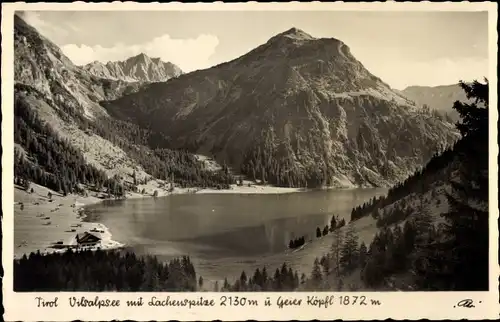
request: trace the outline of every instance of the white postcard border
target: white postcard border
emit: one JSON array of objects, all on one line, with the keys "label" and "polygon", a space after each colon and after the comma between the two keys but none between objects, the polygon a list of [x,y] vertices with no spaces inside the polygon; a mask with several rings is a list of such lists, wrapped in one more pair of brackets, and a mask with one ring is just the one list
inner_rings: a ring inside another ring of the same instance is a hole
[{"label": "white postcard border", "polygon": [[[412,293],[392,292],[335,293],[331,292],[255,293],[92,293],[13,293],[13,202],[13,168],[13,154],[13,121],[13,15],[15,10],[132,10],[247,11],[271,10],[276,11],[321,11],[325,10],[400,11],[489,11],[489,22],[490,106],[497,106],[497,78],[496,74],[498,42],[496,27],[498,16],[496,3],[487,2],[477,3],[460,2],[430,3],[397,3],[393,2],[365,3],[314,3],[242,3],[224,4],[220,2],[211,4],[203,3],[184,4],[180,3],[160,4],[156,3],[142,4],[129,2],[99,3],[79,3],[18,3],[2,4],[2,149],[2,209],[3,213],[2,228],[3,244],[2,255],[4,272],[3,289],[4,320],[38,321],[42,320],[55,321],[83,320],[90,321],[117,320],[135,320],[139,321],[156,320],[308,320],[316,319],[323,320],[343,319],[348,320],[381,319],[391,318],[396,319],[499,319],[499,308],[498,279],[499,275],[498,256],[498,173],[497,164],[498,146],[496,141],[498,113],[497,109],[490,109],[490,153],[489,157],[490,191],[490,292],[416,292]],[[146,304],[152,296],[163,299],[168,295],[172,298],[196,300],[202,297],[215,300],[216,305],[212,307],[179,308],[175,307],[150,307]],[[342,296],[349,296],[351,300],[356,296],[366,296],[367,300],[378,300],[382,305],[341,305],[337,302],[325,309],[307,304],[307,296],[322,298],[332,295],[338,300]],[[119,308],[70,308],[69,297],[93,299],[97,296],[101,299],[121,300]],[[221,296],[256,299],[260,306],[220,306]],[[49,299],[58,297],[59,308],[39,308],[35,305],[37,296]],[[278,308],[278,297],[302,299],[302,305]],[[126,306],[126,300],[134,300],[142,296],[145,303],[141,308]],[[469,298],[474,300],[475,308],[456,307],[458,302]],[[263,305],[268,297],[272,306]]]}]

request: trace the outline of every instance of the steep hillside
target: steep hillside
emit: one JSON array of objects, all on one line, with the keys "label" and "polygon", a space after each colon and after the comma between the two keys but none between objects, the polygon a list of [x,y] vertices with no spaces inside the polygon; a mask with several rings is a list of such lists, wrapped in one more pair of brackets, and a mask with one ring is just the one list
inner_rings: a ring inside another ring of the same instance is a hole
[{"label": "steep hillside", "polygon": [[[403,182],[390,189],[388,195],[371,201],[353,210],[351,217],[351,225],[355,226],[369,216],[376,220],[378,229],[370,245],[371,254],[366,255],[361,274],[361,278],[367,287],[386,287],[390,290],[446,290],[467,291],[488,290],[488,236],[489,208],[488,193],[489,189],[488,158],[488,83],[474,82],[470,84],[459,84],[466,97],[466,102],[458,101],[451,105],[460,117],[457,127],[462,137],[455,145],[442,153],[433,157],[426,166]],[[471,280],[466,276],[477,276]]]},{"label": "steep hillside", "polygon": [[177,77],[182,74],[181,68],[169,62],[164,62],[159,58],[149,58],[146,54],[142,53],[136,56],[131,57],[124,61],[120,61],[108,62],[104,65],[102,62],[96,61],[82,67],[91,74],[101,78],[126,81],[129,82],[164,82],[172,78]]},{"label": "steep hillside", "polygon": [[453,103],[456,101],[468,101],[465,94],[458,84],[453,84],[451,85],[446,85],[433,87],[425,86],[410,86],[401,91],[401,93],[413,101],[419,106],[427,105],[430,108],[438,111],[444,114],[448,114],[451,119],[455,122],[459,119],[458,113],[452,109]]},{"label": "steep hillside", "polygon": [[[121,81],[114,81],[102,79],[89,74],[73,64],[61,51],[55,44],[41,35],[32,27],[27,24],[19,17],[15,15],[14,30],[14,95],[17,102],[36,112],[41,122],[50,124],[51,129],[60,136],[62,140],[68,140],[72,146],[83,153],[87,162],[106,172],[109,177],[122,173],[133,171],[137,164],[127,156],[125,152],[110,142],[88,132],[83,131],[79,126],[78,119],[83,117],[89,120],[96,120],[107,116],[106,111],[99,105],[99,101],[118,97],[125,94],[133,92],[139,88],[139,83],[129,83]],[[140,171],[141,177],[146,177],[146,173]],[[115,166],[107,166],[108,162]]]},{"label": "steep hillside", "polygon": [[[88,184],[98,189],[107,178],[114,178],[119,182],[125,183],[133,190],[137,184],[155,178],[173,180],[182,185],[213,186],[226,186],[234,181],[227,172],[205,170],[203,164],[192,154],[165,149],[165,139],[161,136],[132,124],[114,119],[99,105],[100,101],[125,96],[139,89],[142,85],[138,82],[132,83],[119,80],[110,80],[94,76],[71,62],[58,47],[24,22],[20,17],[16,16],[14,26],[14,52],[15,144],[29,162],[22,164],[18,161],[15,165],[18,177],[56,188],[67,185],[72,192],[80,184]],[[94,174],[90,177],[82,176],[82,172]],[[82,171],[87,166],[91,168]]]},{"label": "steep hillside", "polygon": [[72,63],[55,44],[41,35],[32,27],[27,24],[19,17],[15,15],[14,40],[15,55],[14,74],[14,80],[16,84],[22,84],[32,87],[42,94],[54,105],[62,104],[69,110],[86,115],[91,118],[107,114],[98,103],[99,101],[113,99],[134,92],[139,88],[141,84],[119,81],[112,81],[96,77],[86,72]]},{"label": "steep hillside", "polygon": [[344,43],[336,39],[316,39],[300,30],[293,28],[272,38],[266,43],[239,58],[212,68],[183,75],[168,82],[149,85],[139,92],[105,104],[106,109],[114,116],[163,133],[170,141],[170,146],[204,154],[212,154],[219,162],[226,162],[249,176],[284,186],[317,186],[322,185],[345,186],[359,185],[374,186],[386,186],[403,179],[428,160],[438,150],[458,139],[452,124],[425,113],[364,68],[352,55]]}]

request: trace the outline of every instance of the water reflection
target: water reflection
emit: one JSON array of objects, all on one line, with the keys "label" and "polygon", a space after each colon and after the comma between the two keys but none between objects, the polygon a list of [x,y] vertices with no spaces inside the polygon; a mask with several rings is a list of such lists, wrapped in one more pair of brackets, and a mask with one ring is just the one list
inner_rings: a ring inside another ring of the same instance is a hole
[{"label": "water reflection", "polygon": [[302,236],[309,240],[313,237],[316,227],[322,227],[330,221],[331,216],[323,214],[300,217],[282,218],[270,221],[257,226],[240,228],[222,233],[208,235],[190,239],[182,240],[184,242],[203,245],[210,245],[216,247],[207,253],[205,253],[200,257],[237,256],[243,254],[247,256],[256,256],[265,254],[281,252],[287,249],[288,244],[291,239]]},{"label": "water reflection", "polygon": [[375,196],[386,193],[386,189],[357,189],[347,190],[314,191],[280,195],[195,194],[170,196],[161,198],[150,198],[101,203],[88,208],[89,220],[101,222],[110,229],[114,239],[128,245],[140,253],[150,253],[165,256],[182,252],[195,253],[200,257],[255,256],[283,251],[287,246],[290,239],[305,235],[307,240],[315,235],[316,227],[324,227],[329,221],[333,213],[337,214],[348,221],[352,207],[360,204]]}]

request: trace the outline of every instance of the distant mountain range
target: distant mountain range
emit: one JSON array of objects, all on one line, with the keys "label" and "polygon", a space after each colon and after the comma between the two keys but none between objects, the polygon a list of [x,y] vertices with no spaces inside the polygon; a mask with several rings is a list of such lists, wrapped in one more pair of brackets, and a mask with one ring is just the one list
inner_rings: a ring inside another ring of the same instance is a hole
[{"label": "distant mountain range", "polygon": [[406,177],[444,146],[448,145],[458,138],[452,124],[423,114],[421,109],[370,72],[351,54],[349,47],[339,40],[332,38],[317,39],[299,29],[293,28],[273,37],[269,41],[237,59],[211,68],[182,75],[168,82],[148,85],[139,92],[103,104],[111,115],[161,132],[169,139],[173,148],[187,148],[193,152],[214,155],[218,161],[227,163],[246,174],[275,184],[289,186],[348,185],[389,185]]},{"label": "distant mountain range", "polygon": [[142,52],[141,54],[131,57],[124,61],[117,61],[104,63],[97,61],[95,61],[84,66],[83,69],[96,76],[109,79],[120,80],[132,82],[163,82],[169,80],[170,78],[177,77],[182,74],[181,68],[169,62],[164,62],[159,58],[151,58]]},{"label": "distant mountain range", "polygon": [[439,111],[439,112],[448,114],[454,121],[457,121],[459,117],[458,113],[452,108],[455,101],[461,101],[465,102],[468,101],[464,91],[457,82],[457,84],[439,86],[432,87],[428,86],[410,86],[401,91],[402,94],[415,102],[419,106],[427,105],[432,109]]}]

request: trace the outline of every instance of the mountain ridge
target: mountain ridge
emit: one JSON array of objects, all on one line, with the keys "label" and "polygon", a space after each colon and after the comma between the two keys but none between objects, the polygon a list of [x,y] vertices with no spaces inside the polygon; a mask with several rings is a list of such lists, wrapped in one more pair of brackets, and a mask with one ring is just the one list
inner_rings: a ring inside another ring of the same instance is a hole
[{"label": "mountain ridge", "polygon": [[34,88],[44,95],[46,99],[55,104],[64,104],[67,108],[82,112],[89,118],[108,114],[97,102],[112,99],[138,90],[141,85],[137,81],[135,83],[102,79],[92,75],[73,63],[62,51],[57,45],[39,33],[36,29],[29,25],[19,16],[15,14],[14,29],[14,80],[15,84],[23,84]]},{"label": "mountain ridge", "polygon": [[[14,68],[15,84],[14,88],[15,136],[16,149],[28,160],[37,161],[25,163],[19,158],[14,167],[18,176],[43,185],[51,183],[51,189],[62,191],[62,187],[66,187],[66,191],[80,191],[80,184],[88,185],[97,192],[101,192],[103,181],[108,178],[107,184],[116,185],[121,189],[112,189],[108,186],[108,193],[112,190],[122,196],[126,189],[135,191],[139,182],[145,183],[152,180],[173,180],[170,176],[175,177],[175,182],[183,186],[190,185],[226,187],[234,180],[230,174],[206,170],[204,164],[193,155],[182,151],[174,151],[164,148],[162,136],[133,124],[114,119],[101,106],[99,102],[130,94],[145,85],[140,82],[128,82],[98,77],[73,64],[56,45],[40,34],[16,14],[14,24]],[[100,174],[88,177],[81,173],[80,165],[91,172]],[[74,168],[60,166],[64,164],[71,164],[76,158],[80,164]],[[54,158],[59,162],[59,167],[54,165]],[[70,149],[74,157],[67,154]]]},{"label": "mountain ridge", "polygon": [[[137,93],[102,104],[111,115],[150,128],[160,130],[168,137],[173,148],[186,148],[193,152],[215,155],[218,160],[238,168],[251,177],[258,177],[275,184],[288,186],[335,185],[389,185],[402,179],[432,156],[436,150],[453,142],[457,137],[452,125],[440,119],[431,118],[409,100],[367,70],[351,53],[347,45],[334,38],[315,38],[297,29],[292,28],[269,39],[266,43],[231,61],[206,69],[183,75],[166,83],[151,84]],[[318,173],[318,164],[324,173]]]},{"label": "mountain ridge", "polygon": [[441,85],[437,86],[409,86],[400,92],[410,99],[414,101],[417,105],[422,106],[426,105],[430,108],[436,110],[441,113],[449,116],[450,120],[454,122],[459,121],[459,114],[452,108],[454,101],[470,102],[463,91],[458,84]]},{"label": "mountain ridge", "polygon": [[131,82],[163,82],[183,74],[182,70],[177,66],[170,62],[164,62],[158,57],[150,57],[144,53],[140,52],[138,55],[130,57],[122,61],[109,61],[105,63],[99,61],[95,61],[81,67],[90,73],[98,77],[116,80],[121,80]]}]

